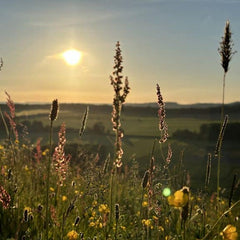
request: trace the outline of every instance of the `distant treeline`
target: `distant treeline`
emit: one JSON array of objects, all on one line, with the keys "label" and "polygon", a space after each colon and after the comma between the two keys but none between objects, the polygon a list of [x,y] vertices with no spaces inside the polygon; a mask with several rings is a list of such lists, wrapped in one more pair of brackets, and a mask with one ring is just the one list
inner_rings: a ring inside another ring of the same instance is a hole
[{"label": "distant treeline", "polygon": [[[175,109],[171,108],[166,110],[167,118],[198,118],[203,119],[216,120],[220,119],[221,111],[221,107],[191,108],[177,108]],[[111,114],[113,106],[109,105],[78,104],[70,104],[60,103],[60,110],[67,111],[74,111],[83,113],[88,105],[91,113],[89,114]],[[141,116],[146,117],[152,117],[157,116],[157,103],[156,107],[150,106],[144,106],[140,107],[136,105],[127,106],[123,105],[122,113],[123,115],[141,117]],[[51,105],[49,104],[16,104],[16,110],[17,112],[33,110],[42,109],[50,109]],[[229,114],[232,120],[236,120],[240,119],[240,102],[235,104],[229,104],[225,105],[225,114]],[[6,105],[0,105],[3,112],[8,110]]]},{"label": "distant treeline", "polygon": [[[203,140],[211,142],[214,141],[216,142],[218,138],[220,130],[220,124],[216,123],[212,123],[208,124],[201,124],[199,133],[193,132],[187,129],[183,130],[178,130],[173,133],[172,137],[175,139],[188,140],[186,141],[193,140]],[[224,137],[224,141],[240,142],[240,137],[239,139],[240,133],[240,123],[238,122],[234,122],[232,123],[228,123],[228,124],[225,131]]]}]

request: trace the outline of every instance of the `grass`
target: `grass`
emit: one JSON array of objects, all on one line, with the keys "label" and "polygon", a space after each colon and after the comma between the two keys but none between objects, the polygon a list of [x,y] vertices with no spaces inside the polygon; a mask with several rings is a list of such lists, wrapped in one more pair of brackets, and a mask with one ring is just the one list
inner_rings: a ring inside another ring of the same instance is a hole
[{"label": "grass", "polygon": [[[178,129],[188,129],[198,133],[201,124],[210,122],[207,120],[181,118],[167,119],[165,115],[165,104],[157,84],[158,106],[158,117],[137,117],[121,114],[122,106],[129,91],[127,78],[122,92],[121,83],[121,52],[119,42],[117,44],[114,69],[116,70],[113,74],[117,78],[111,77],[111,83],[114,87],[114,96],[112,117],[106,113],[96,114],[89,112],[87,127],[92,128],[96,127],[96,123],[103,122],[100,126],[101,134],[92,133],[88,128],[85,133],[81,123],[84,112],[70,110],[59,111],[59,119],[55,122],[58,113],[57,100],[53,101],[50,117],[50,121],[45,108],[19,112],[19,116],[23,117],[29,114],[31,120],[42,121],[48,128],[49,138],[39,133],[39,137],[46,138],[42,148],[39,142],[33,144],[26,131],[17,132],[15,112],[15,105],[8,93],[7,103],[10,112],[6,115],[8,124],[8,138],[0,143],[0,239],[9,240],[19,239],[24,240],[32,239],[57,240],[118,240],[122,239],[141,240],[209,240],[214,239],[237,240],[240,226],[239,216],[240,206],[240,201],[236,199],[239,182],[236,173],[226,176],[227,162],[221,159],[221,175],[227,184],[227,178],[233,183],[229,185],[221,183],[219,173],[219,161],[212,156],[209,184],[205,179],[208,156],[206,147],[210,148],[213,153],[216,144],[203,142],[198,139],[189,142],[171,139],[171,134]],[[68,127],[82,129],[79,138],[73,133],[77,143],[72,151],[73,157],[64,151],[69,140],[67,135]],[[101,159],[101,148],[97,152],[91,151],[87,152],[83,143],[111,144],[111,152]],[[160,133],[158,127],[159,123],[164,133]],[[115,130],[115,134],[111,133],[112,125]],[[221,135],[220,142],[225,146]],[[239,168],[237,163],[231,167]],[[160,144],[160,138],[165,140]],[[53,128],[53,124],[59,128]]]}]

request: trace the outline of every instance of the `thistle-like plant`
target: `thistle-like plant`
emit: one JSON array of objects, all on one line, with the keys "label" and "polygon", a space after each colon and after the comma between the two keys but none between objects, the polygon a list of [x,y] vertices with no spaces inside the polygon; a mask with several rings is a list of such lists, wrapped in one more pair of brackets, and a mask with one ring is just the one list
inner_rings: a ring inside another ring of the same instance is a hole
[{"label": "thistle-like plant", "polygon": [[121,43],[117,42],[116,47],[116,53],[114,57],[114,70],[111,76],[110,77],[111,84],[113,87],[115,95],[114,94],[113,103],[112,119],[113,127],[113,132],[114,130],[116,136],[115,145],[115,162],[114,162],[116,167],[119,168],[122,166],[122,154],[123,156],[122,143],[123,131],[121,127],[121,123],[120,118],[122,106],[125,101],[130,89],[129,86],[128,78],[126,76],[124,86],[123,88],[122,84],[123,86],[122,77],[123,79],[122,73],[123,69],[122,62],[122,57],[121,53],[120,44]]}]

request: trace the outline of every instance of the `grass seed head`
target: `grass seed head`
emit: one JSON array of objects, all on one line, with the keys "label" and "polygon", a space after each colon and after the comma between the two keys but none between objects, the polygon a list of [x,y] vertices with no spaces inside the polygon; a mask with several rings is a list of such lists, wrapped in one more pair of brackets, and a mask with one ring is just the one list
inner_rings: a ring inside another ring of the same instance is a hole
[{"label": "grass seed head", "polygon": [[227,73],[229,69],[229,64],[233,55],[237,52],[235,51],[233,51],[233,44],[234,46],[232,39],[232,35],[230,27],[230,23],[228,19],[226,22],[224,36],[222,37],[222,41],[220,42],[220,46],[218,49],[218,51],[221,57],[221,64],[223,68],[225,73]]},{"label": "grass seed head", "polygon": [[59,109],[58,100],[56,99],[54,100],[53,100],[51,108],[51,111],[49,117],[51,121],[53,121],[57,119]]}]

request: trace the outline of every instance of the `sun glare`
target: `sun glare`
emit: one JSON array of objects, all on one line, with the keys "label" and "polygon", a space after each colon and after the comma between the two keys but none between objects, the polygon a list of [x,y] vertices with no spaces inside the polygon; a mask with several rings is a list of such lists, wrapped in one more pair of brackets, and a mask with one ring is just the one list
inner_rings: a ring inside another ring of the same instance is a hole
[{"label": "sun glare", "polygon": [[74,49],[70,49],[70,50],[65,51],[62,55],[67,64],[71,65],[75,65],[78,64],[81,59],[82,54],[80,54],[82,53]]}]

